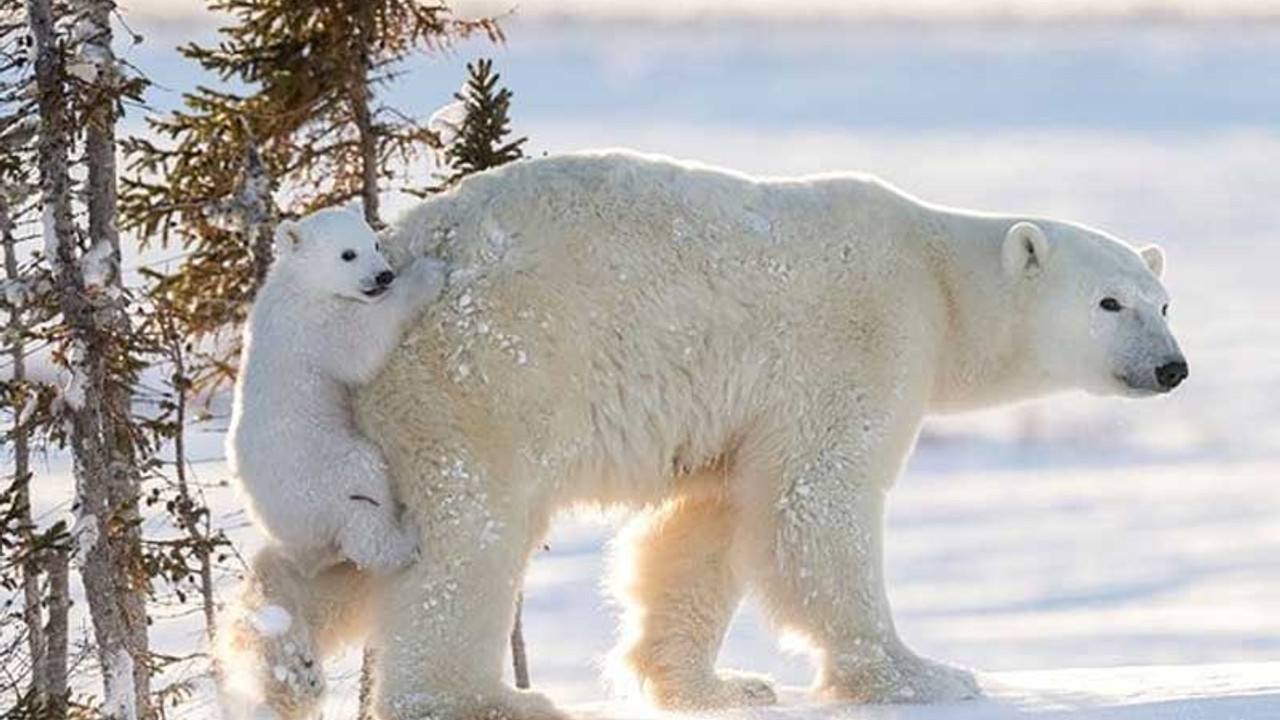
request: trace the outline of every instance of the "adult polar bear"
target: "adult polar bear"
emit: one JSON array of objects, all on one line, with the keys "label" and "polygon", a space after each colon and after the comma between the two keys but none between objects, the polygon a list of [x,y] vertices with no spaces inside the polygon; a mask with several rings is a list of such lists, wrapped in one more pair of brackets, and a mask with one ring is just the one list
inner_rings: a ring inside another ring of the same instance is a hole
[{"label": "adult polar bear", "polygon": [[652,698],[666,707],[705,708],[771,702],[773,692],[759,679],[717,673],[712,662],[743,591],[756,593],[774,622],[809,639],[820,661],[819,689],[829,696],[864,702],[929,702],[971,697],[977,690],[972,674],[913,654],[897,637],[886,597],[882,558],[884,500],[911,450],[925,413],[977,408],[1071,388],[1138,397],[1168,391],[1186,375],[1185,363],[1163,317],[1162,254],[1156,247],[1137,252],[1099,232],[1063,222],[969,213],[927,204],[861,175],[771,182],[661,159],[611,152],[530,160],[485,174],[423,204],[403,220],[389,244],[394,252],[442,256],[453,268],[449,287],[358,401],[360,425],[384,450],[401,499],[419,518],[423,558],[377,599],[378,705],[384,718],[545,717],[556,713],[542,696],[514,691],[502,682],[505,640],[525,564],[558,510],[585,503],[643,509],[624,555],[625,607],[635,628],[623,654]]}]

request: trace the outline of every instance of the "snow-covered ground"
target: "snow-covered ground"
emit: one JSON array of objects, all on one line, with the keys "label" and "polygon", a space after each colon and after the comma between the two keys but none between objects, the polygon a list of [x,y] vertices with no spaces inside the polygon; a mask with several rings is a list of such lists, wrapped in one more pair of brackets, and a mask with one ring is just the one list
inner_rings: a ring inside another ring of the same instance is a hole
[{"label": "snow-covered ground", "polygon": [[[893,720],[1036,717],[1258,719],[1280,717],[1280,541],[1280,290],[1273,264],[1280,255],[1280,27],[1269,25],[890,25],[703,23],[695,25],[517,22],[497,62],[515,91],[515,124],[535,152],[615,145],[688,157],[756,173],[792,174],[853,169],[875,172],[930,200],[964,206],[1070,217],[1139,241],[1166,245],[1174,323],[1192,367],[1188,384],[1171,398],[1139,402],[1067,397],[1011,409],[931,422],[907,473],[892,496],[888,534],[890,590],[901,632],[918,651],[988,672],[989,701],[948,708],[824,709],[818,716]],[[611,696],[600,672],[618,617],[602,587],[608,539],[619,521],[578,517],[562,521],[528,576],[525,622],[534,685],[588,717],[648,718],[642,705],[597,704]],[[809,661],[784,651],[748,603],[732,630],[720,661],[727,666],[766,672],[792,687],[809,681]],[[426,114],[446,101],[478,46],[465,43],[448,58],[421,64],[393,93],[393,100]],[[185,88],[200,78],[162,47],[177,40],[170,28],[141,28],[150,41],[131,57],[167,88]],[[224,478],[216,427],[196,442],[202,479]],[[354,682],[350,658],[338,671],[338,692],[326,717],[352,717]],[[163,647],[190,647],[200,633],[190,619],[157,623]],[[47,504],[59,497],[60,461],[38,484]],[[158,108],[173,106],[177,94],[160,87],[150,100]],[[801,712],[786,708],[751,716],[782,720]],[[227,512],[236,504],[225,491],[214,499]],[[246,550],[255,544],[250,530],[235,533]]]},{"label": "snow-covered ground", "polygon": [[[726,712],[715,717],[738,720],[1017,720],[1031,716],[1038,719],[1085,718],[1092,720],[1197,720],[1273,718],[1280,703],[1280,662],[1167,668],[1144,667],[1109,670],[1063,670],[996,674],[983,677],[985,699],[956,705],[875,707],[813,704],[797,689],[784,690],[778,707]],[[635,703],[605,702],[575,706],[573,715],[584,720],[657,720],[671,717]]]}]

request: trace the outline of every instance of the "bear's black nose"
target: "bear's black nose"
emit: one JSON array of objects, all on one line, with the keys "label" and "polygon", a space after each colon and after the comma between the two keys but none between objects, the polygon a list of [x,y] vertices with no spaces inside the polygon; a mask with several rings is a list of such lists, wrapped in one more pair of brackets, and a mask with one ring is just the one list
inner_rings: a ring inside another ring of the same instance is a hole
[{"label": "bear's black nose", "polygon": [[380,272],[376,277],[375,280],[378,285],[384,287],[388,286],[395,280],[395,272],[388,270]]},{"label": "bear's black nose", "polygon": [[1172,361],[1164,364],[1158,367],[1155,372],[1157,381],[1162,389],[1171,390],[1177,387],[1181,382],[1187,378],[1189,372],[1187,363],[1183,361]]}]

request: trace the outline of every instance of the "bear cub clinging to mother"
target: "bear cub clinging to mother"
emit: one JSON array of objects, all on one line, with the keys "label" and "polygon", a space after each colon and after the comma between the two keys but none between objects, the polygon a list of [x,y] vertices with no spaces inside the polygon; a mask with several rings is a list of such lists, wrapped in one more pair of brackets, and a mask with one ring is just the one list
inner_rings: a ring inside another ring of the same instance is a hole
[{"label": "bear cub clinging to mother", "polygon": [[380,450],[356,431],[351,413],[351,392],[371,379],[397,345],[406,324],[441,291],[444,275],[439,264],[426,259],[413,263],[399,279],[380,251],[374,231],[353,210],[331,209],[280,224],[276,237],[276,259],[252,308],[244,336],[244,346],[227,443],[229,459],[251,513],[260,529],[300,566],[312,572],[348,559],[364,570],[383,571],[399,568],[412,558],[417,548],[417,529],[401,524]]}]

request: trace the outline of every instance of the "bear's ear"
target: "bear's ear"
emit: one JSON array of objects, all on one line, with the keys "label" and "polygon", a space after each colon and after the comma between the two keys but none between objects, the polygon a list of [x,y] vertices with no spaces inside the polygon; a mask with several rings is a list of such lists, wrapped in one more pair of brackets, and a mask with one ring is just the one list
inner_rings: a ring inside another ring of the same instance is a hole
[{"label": "bear's ear", "polygon": [[277,251],[281,253],[291,252],[297,249],[302,242],[303,238],[302,228],[297,222],[289,220],[284,220],[279,223],[275,232],[275,243]]},{"label": "bear's ear", "polygon": [[342,209],[364,221],[365,218],[362,199],[358,197],[354,197],[347,201],[342,207]]},{"label": "bear's ear", "polygon": [[1153,274],[1158,278],[1162,277],[1165,267],[1165,254],[1161,247],[1153,244],[1143,247],[1138,252]]},{"label": "bear's ear", "polygon": [[1050,242],[1041,229],[1035,223],[1023,221],[1012,226],[1007,234],[1002,247],[1002,263],[1004,271],[1011,277],[1032,277],[1041,272],[1051,250]]}]

